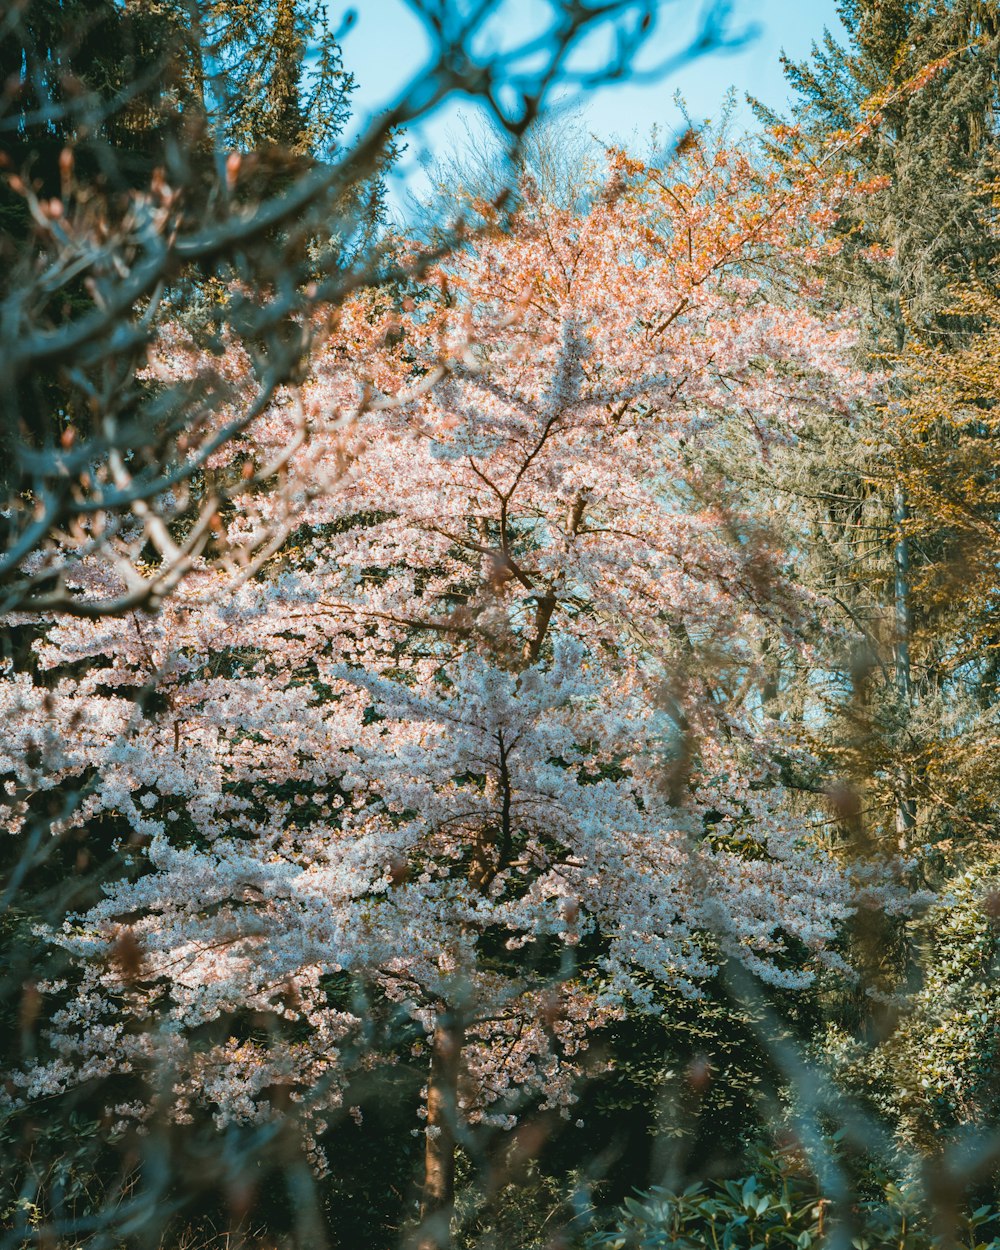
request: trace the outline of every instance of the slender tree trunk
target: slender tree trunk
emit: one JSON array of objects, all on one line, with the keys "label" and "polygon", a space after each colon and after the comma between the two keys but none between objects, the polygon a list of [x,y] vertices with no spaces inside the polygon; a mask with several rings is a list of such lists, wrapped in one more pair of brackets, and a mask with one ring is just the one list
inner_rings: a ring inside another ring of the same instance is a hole
[{"label": "slender tree trunk", "polygon": [[[893,594],[895,683],[903,730],[907,725],[912,702],[912,682],[910,656],[910,642],[912,622],[909,602],[910,552],[906,526],[908,512],[904,484],[897,478],[893,488],[894,549],[893,553],[894,575]],[[895,792],[895,826],[899,850],[908,850],[915,823],[915,805],[912,794],[912,776],[901,754],[896,767]],[[906,324],[903,312],[904,280],[901,265],[906,243],[898,224],[894,232],[893,285],[891,308],[897,356],[902,355],[906,342]],[[897,125],[893,130],[897,146],[903,137]]]},{"label": "slender tree trunk", "polygon": [[442,1017],[433,1033],[428,1087],[424,1181],[420,1216],[422,1220],[414,1250],[447,1250],[451,1243],[451,1223],[454,1207],[454,1182],[458,1119],[458,1082],[464,1030],[454,1018]]},{"label": "slender tree trunk", "polygon": [[[199,7],[196,0],[189,0],[186,6],[189,20],[187,33],[188,39],[188,52],[193,75],[192,88],[194,95],[194,103],[199,124],[204,125],[208,119],[208,110],[205,92],[204,35]],[[205,136],[206,143],[209,136]]]},{"label": "slender tree trunk", "polygon": [[[897,481],[894,488],[893,517],[895,532],[894,561],[894,610],[895,632],[894,647],[896,691],[904,718],[908,716],[912,695],[912,681],[910,657],[910,639],[912,623],[909,602],[910,556],[905,526],[907,511],[905,492],[902,483]],[[898,844],[901,850],[907,850],[916,822],[915,803],[912,794],[912,779],[907,765],[901,760],[897,768],[895,821]]]}]

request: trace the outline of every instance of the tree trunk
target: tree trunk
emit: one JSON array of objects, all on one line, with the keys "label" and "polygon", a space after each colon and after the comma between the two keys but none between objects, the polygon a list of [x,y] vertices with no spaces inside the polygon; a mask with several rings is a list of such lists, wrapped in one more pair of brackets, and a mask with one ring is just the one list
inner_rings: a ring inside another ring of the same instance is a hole
[{"label": "tree trunk", "polygon": [[420,1215],[421,1221],[414,1250],[447,1250],[451,1243],[451,1222],[454,1206],[454,1181],[458,1120],[458,1081],[463,1039],[463,1027],[452,1017],[442,1016],[433,1033],[428,1086],[424,1183]]},{"label": "tree trunk", "polygon": [[[896,690],[905,725],[912,699],[912,683],[910,657],[911,618],[908,593],[910,572],[909,545],[905,529],[907,510],[904,488],[900,481],[894,486],[893,519],[896,533],[894,552],[894,604],[895,632],[894,647]],[[897,770],[896,785],[896,831],[900,850],[908,849],[912,833],[916,823],[915,805],[912,794],[912,779],[905,761],[900,760]]]}]

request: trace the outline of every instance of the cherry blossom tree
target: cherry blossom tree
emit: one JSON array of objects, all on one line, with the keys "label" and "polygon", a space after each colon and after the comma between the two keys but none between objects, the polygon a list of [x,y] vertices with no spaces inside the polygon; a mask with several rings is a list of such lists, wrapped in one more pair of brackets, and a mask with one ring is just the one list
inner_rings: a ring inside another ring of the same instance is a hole
[{"label": "cherry blossom tree", "polygon": [[[660,1011],[665,991],[691,994],[728,959],[775,986],[806,986],[820,967],[842,968],[831,943],[857,901],[858,882],[819,847],[780,786],[780,759],[800,746],[761,712],[759,659],[764,636],[797,648],[816,604],[794,584],[780,537],[746,514],[737,486],[711,480],[699,450],[720,439],[751,438],[765,457],[812,410],[850,412],[864,392],[850,365],[851,315],[828,307],[800,264],[827,246],[816,175],[793,182],[738,150],[697,144],[659,168],[616,154],[582,214],[526,196],[510,231],[489,232],[398,297],[367,289],[334,310],[309,375],[220,450],[217,468],[235,482],[225,541],[244,545],[295,497],[299,528],[263,570],[227,583],[204,561],[155,615],[51,620],[35,652],[44,681],[12,673],[1,687],[16,819],[27,820],[37,795],[86,776],[82,799],[54,830],[108,828],[136,862],[99,901],[50,935],[73,959],[73,975],[41,987],[52,999],[48,1054],[15,1077],[16,1099],[56,1094],[94,1077],[116,1089],[146,1071],[158,1097],[121,1096],[113,1115],[121,1126],[163,1110],[180,1123],[208,1108],[218,1124],[280,1117],[278,1087],[297,1105],[312,1162],[324,1168],[323,1138],[357,1068],[398,1060],[426,1064],[421,1248],[448,1244],[456,1149],[479,1123],[505,1129],[539,1105],[570,1115],[590,1036],[624,1010]],[[281,495],[257,489],[258,471],[306,413],[311,439],[285,457]],[[189,366],[169,331],[151,365],[167,380]],[[236,378],[244,366],[236,343],[226,359]]]}]

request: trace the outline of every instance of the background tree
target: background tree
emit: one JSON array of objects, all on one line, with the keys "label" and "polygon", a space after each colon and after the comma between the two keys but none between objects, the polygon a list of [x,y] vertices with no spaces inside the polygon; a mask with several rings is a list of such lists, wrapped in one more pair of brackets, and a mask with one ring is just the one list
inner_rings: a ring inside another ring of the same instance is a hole
[{"label": "background tree", "polygon": [[[868,311],[864,330],[874,369],[885,369],[880,353],[902,351],[909,326],[950,335],[963,332],[960,323],[944,315],[950,284],[989,270],[995,245],[987,225],[990,209],[986,187],[992,166],[997,25],[992,5],[950,3],[945,5],[849,3],[840,12],[853,43],[843,49],[829,34],[808,63],[786,65],[787,77],[799,96],[793,144],[811,143],[818,136],[858,131],[858,141],[842,148],[839,163],[879,180],[879,189],[854,218],[848,209],[841,226],[844,244],[834,270],[848,297]],[[908,534],[908,506],[901,478],[881,448],[896,444],[895,408],[878,408],[868,426],[818,433],[817,476],[805,489],[824,505],[816,520],[820,548],[830,549],[823,577],[837,584],[837,595],[863,646],[879,659],[872,673],[891,676],[871,722],[888,753],[883,779],[871,795],[874,805],[892,804],[897,838],[911,844],[916,836],[919,782],[911,710],[933,684],[933,663],[924,652],[914,670],[913,632],[927,640],[933,631],[913,593],[914,555]],[[898,395],[899,381],[887,378],[888,396]],[[832,455],[835,440],[843,449]]]},{"label": "background tree", "polygon": [[[850,3],[840,7],[851,41],[843,48],[829,34],[807,62],[785,67],[799,100],[788,146],[801,153],[820,135],[857,130],[860,142],[844,147],[839,163],[876,178],[875,192],[859,214],[847,207],[841,226],[844,244],[830,275],[866,312],[863,344],[883,393],[860,423],[822,423],[811,436],[815,457],[785,463],[787,489],[800,500],[806,574],[826,589],[852,643],[822,665],[832,690],[823,732],[829,759],[846,782],[836,802],[843,824],[872,849],[896,839],[917,851],[914,871],[936,885],[971,867],[985,849],[977,821],[991,795],[979,764],[993,739],[993,696],[980,685],[991,655],[988,618],[980,613],[995,584],[986,549],[994,521],[993,462],[982,414],[985,349],[997,252],[990,187],[995,159],[997,12],[995,4]],[[885,989],[919,981],[919,953],[905,930],[863,937]],[[897,1037],[909,1035],[904,997],[885,1010],[861,1001],[847,1014],[876,1048],[869,1057],[882,1074]],[[868,1091],[884,1112],[884,1088],[874,1079]],[[976,1148],[995,1160],[995,1146],[985,1132]],[[949,1183],[961,1188],[963,1179],[945,1168]],[[779,473],[761,475],[771,488]]]}]

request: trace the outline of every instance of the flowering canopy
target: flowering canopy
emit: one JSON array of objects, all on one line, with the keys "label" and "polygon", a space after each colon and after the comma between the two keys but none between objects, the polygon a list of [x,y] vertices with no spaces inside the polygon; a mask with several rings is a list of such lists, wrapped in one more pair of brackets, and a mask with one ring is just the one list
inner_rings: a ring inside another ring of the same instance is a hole
[{"label": "flowering canopy", "polygon": [[[449,1028],[462,1118],[509,1124],[527,1099],[567,1109],[589,1033],[630,1004],[655,1011],[659,984],[690,993],[728,957],[775,986],[807,984],[853,904],[850,881],[791,814],[778,778],[777,756],[793,746],[751,695],[761,639],[775,633],[789,643],[814,606],[785,575],[782,546],[707,475],[699,449],[744,429],[764,454],[814,408],[849,413],[861,386],[846,359],[852,340],[848,316],[809,311],[821,294],[791,263],[820,245],[811,182],[795,186],[736,151],[695,149],[663,170],[614,157],[611,179],[583,214],[527,202],[510,233],[487,237],[402,300],[364,292],[339,313],[300,388],[284,392],[242,442],[228,446],[214,471],[250,479],[308,414],[310,437],[283,468],[302,508],[298,531],[270,570],[227,587],[214,571],[192,576],[156,616],[51,622],[36,652],[47,686],[11,676],[0,691],[11,734],[3,766],[26,789],[87,779],[63,826],[104,823],[138,860],[95,906],[53,935],[80,968],[52,1019],[53,1054],[20,1078],[28,1095],[159,1063],[170,1071],[174,1117],[208,1104],[220,1122],[271,1116],[277,1084],[305,1103],[315,1144],[355,1064],[400,1054],[400,1032],[377,1038],[373,1020],[409,1020],[411,1053],[427,1053],[421,1036]],[[194,349],[171,333],[150,369],[156,378],[182,377]],[[269,496],[223,519],[238,544],[249,516],[266,523]],[[432,1062],[427,1116],[432,1138],[443,1126]],[[47,754],[44,780],[31,768],[29,742]],[[244,349],[232,343],[226,372],[238,378]],[[241,1025],[249,1018],[288,1022],[281,1030]],[[143,1104],[124,1101],[119,1116],[145,1115]],[[232,1031],[206,1043],[213,1021]]]}]

